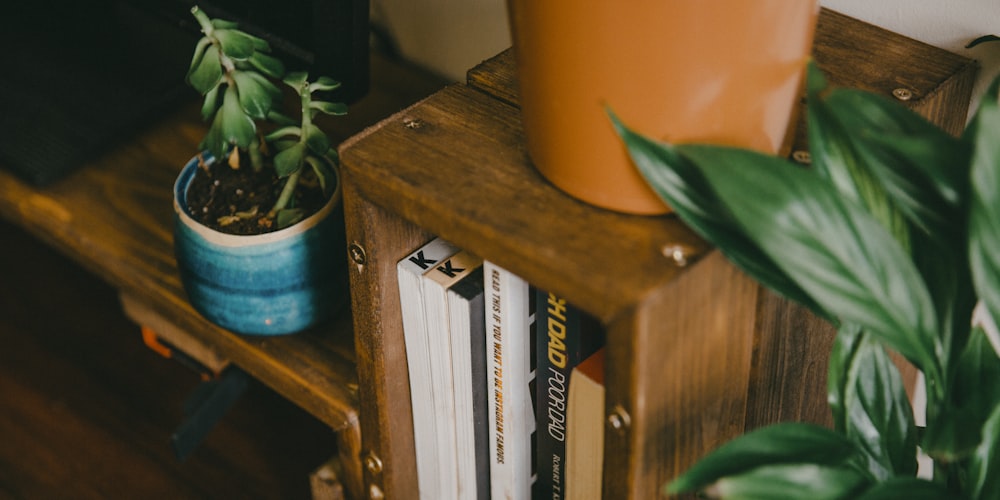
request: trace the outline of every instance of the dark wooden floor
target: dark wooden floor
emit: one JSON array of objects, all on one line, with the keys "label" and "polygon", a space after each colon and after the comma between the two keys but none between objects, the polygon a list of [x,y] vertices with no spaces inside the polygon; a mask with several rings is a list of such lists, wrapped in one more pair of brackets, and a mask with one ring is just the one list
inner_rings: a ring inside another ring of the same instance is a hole
[{"label": "dark wooden floor", "polygon": [[183,498],[309,498],[308,473],[335,453],[334,435],[328,427],[259,384],[253,385],[231,412],[226,415],[192,456],[182,463],[173,456],[168,439],[181,420],[184,400],[200,382],[198,375],[176,362],[162,358],[143,345],[138,328],[121,314],[116,291],[18,229],[0,223],[0,498],[28,499]]}]

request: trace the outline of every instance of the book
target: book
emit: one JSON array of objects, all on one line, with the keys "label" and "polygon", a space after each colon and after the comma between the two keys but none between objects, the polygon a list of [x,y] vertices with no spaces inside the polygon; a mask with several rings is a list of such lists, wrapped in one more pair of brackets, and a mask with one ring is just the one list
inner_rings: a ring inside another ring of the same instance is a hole
[{"label": "book", "polygon": [[535,499],[561,499],[565,498],[566,476],[566,443],[573,438],[567,427],[567,404],[571,383],[570,379],[573,369],[581,362],[599,349],[606,342],[603,329],[598,321],[578,308],[567,302],[565,298],[538,288],[535,295],[538,330],[536,352],[537,367],[535,397],[537,436],[537,464],[538,483],[535,490]]},{"label": "book", "polygon": [[[441,477],[443,498],[475,499],[475,489],[474,450],[467,446],[472,444],[465,432],[471,428],[471,410],[456,407],[456,382],[464,382],[455,378],[454,366],[456,356],[463,360],[469,358],[469,345],[466,341],[461,352],[455,353],[453,342],[469,335],[468,331],[453,336],[451,327],[448,290],[474,270],[482,266],[482,260],[469,252],[461,250],[453,255],[442,260],[422,275],[426,327],[435,428],[439,457],[438,467]],[[459,445],[459,429],[462,433],[463,445]]]},{"label": "book", "polygon": [[423,293],[422,276],[440,262],[458,251],[457,247],[442,239],[435,238],[397,262],[397,278],[410,389],[419,494],[420,498],[444,498],[440,462],[440,452],[436,436],[436,423],[434,419],[434,405],[429,348],[426,331],[426,312]]},{"label": "book", "polygon": [[530,315],[531,305],[530,285],[523,279],[489,261],[484,261],[486,339],[487,343],[487,376],[490,460],[491,496],[494,500],[518,500],[531,498],[533,475],[532,435],[535,430],[533,398],[530,387],[532,380],[532,347],[531,334],[535,319]]},{"label": "book", "polygon": [[448,290],[449,325],[451,330],[456,416],[456,437],[460,464],[465,466],[459,473],[460,492],[466,497],[486,500],[490,499],[488,412],[483,267],[479,265]]},{"label": "book", "polygon": [[584,500],[594,498],[601,498],[603,465],[605,388],[604,383],[605,352],[602,348],[577,365],[571,373],[567,413],[567,436],[572,436],[566,442],[566,466],[565,499],[570,500]]}]

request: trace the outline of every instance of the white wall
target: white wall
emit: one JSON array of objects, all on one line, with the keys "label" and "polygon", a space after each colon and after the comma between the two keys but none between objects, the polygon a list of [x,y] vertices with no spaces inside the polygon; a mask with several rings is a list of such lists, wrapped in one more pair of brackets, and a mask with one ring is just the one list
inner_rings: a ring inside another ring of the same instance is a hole
[{"label": "white wall", "polygon": [[[395,38],[403,55],[411,60],[455,81],[462,81],[467,69],[508,47],[510,43],[504,0],[371,0],[373,20],[384,25]],[[1000,43],[986,44],[970,50],[963,48],[968,41],[985,34],[1000,34],[1000,0],[820,0],[823,6],[979,61],[983,67],[974,93],[977,97],[1000,70]],[[624,9],[628,4],[626,0],[622,2]]]}]

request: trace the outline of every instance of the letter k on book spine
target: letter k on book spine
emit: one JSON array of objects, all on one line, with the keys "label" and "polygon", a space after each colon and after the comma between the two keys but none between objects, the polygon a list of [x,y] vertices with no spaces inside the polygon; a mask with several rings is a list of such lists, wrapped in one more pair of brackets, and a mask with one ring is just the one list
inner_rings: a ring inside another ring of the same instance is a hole
[{"label": "letter k on book spine", "polygon": [[426,330],[426,311],[421,277],[439,263],[457,252],[457,247],[442,239],[436,238],[413,252],[397,263],[397,275],[406,355],[407,359],[414,432],[419,493],[421,498],[431,499],[444,498],[445,491],[441,476],[440,457],[441,452],[437,440],[429,347]]},{"label": "letter k on book spine", "polygon": [[489,407],[491,492],[493,500],[518,500],[531,498],[532,468],[531,434],[535,429],[535,420],[529,383],[531,374],[531,325],[529,284],[523,279],[486,260],[484,265],[486,330]]}]

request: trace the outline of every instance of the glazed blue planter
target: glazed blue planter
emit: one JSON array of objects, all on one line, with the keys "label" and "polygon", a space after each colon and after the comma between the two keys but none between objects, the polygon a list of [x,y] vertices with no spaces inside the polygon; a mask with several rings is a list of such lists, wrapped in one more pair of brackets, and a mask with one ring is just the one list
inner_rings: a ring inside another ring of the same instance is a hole
[{"label": "glazed blue planter", "polygon": [[[299,332],[326,320],[348,301],[345,231],[340,187],[322,211],[290,227],[267,234],[245,236],[222,233],[197,223],[187,211],[187,189],[197,170],[199,161],[196,156],[184,167],[174,186],[175,227],[174,232],[174,250],[182,282],[192,306],[209,321],[234,332],[251,335],[283,335]],[[212,161],[207,152],[202,158]]]}]

